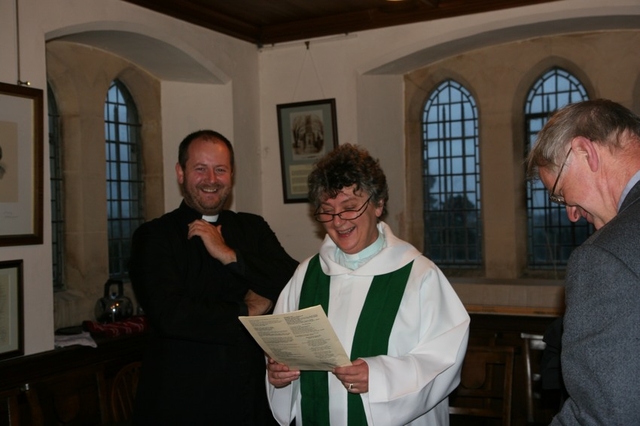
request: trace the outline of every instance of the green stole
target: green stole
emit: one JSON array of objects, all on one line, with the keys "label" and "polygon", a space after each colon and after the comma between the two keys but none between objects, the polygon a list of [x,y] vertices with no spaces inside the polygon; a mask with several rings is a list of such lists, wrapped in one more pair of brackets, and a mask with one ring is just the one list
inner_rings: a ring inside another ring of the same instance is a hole
[{"label": "green stole", "polygon": [[[413,261],[403,267],[390,273],[374,277],[367,295],[356,327],[350,359],[354,359],[387,354],[389,337],[403,295]],[[302,371],[300,379],[302,416],[304,426],[329,426],[329,408],[328,371]],[[310,260],[301,291],[299,309],[314,306],[320,304],[325,312],[328,313],[330,278],[322,272],[318,254]],[[348,393],[348,426],[367,425],[364,407],[360,395]]]}]

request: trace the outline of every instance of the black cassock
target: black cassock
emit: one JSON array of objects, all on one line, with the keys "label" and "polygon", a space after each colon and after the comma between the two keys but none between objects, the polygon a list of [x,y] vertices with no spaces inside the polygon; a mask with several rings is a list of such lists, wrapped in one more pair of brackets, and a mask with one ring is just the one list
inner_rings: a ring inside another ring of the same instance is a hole
[{"label": "black cassock", "polygon": [[238,262],[225,266],[208,254],[200,237],[187,239],[188,224],[202,216],[183,201],[179,208],[139,227],[133,235],[130,275],[136,296],[149,321],[151,329],[148,347],[144,358],[134,412],[134,425],[247,425],[254,426],[275,424],[266,399],[264,354],[239,321],[238,316],[247,315],[247,308],[243,300],[248,289],[275,302],[280,292],[295,270],[297,262],[286,253],[265,220],[258,215],[222,211],[218,220],[225,242],[236,251]]}]

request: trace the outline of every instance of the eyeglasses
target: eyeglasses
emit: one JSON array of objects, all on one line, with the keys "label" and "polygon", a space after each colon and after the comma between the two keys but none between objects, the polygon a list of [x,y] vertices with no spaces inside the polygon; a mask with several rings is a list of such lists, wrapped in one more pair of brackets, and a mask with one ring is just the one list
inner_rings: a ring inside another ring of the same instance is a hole
[{"label": "eyeglasses", "polygon": [[344,210],[338,213],[329,213],[318,211],[319,207],[314,214],[315,220],[322,223],[325,223],[333,221],[335,216],[337,216],[343,220],[354,220],[361,216],[365,212],[370,200],[373,196],[370,196],[361,207],[356,210],[350,209]]},{"label": "eyeglasses", "polygon": [[554,194],[560,177],[563,170],[565,166],[572,149],[570,148],[566,155],[565,159],[561,166],[554,184],[548,198],[550,202],[558,204],[562,206],[566,206],[566,202],[563,195]]}]

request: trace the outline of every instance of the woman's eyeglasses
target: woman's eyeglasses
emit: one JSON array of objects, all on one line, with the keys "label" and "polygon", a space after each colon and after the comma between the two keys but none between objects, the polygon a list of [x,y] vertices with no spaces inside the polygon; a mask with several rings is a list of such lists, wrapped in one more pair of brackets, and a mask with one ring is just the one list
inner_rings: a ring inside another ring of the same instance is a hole
[{"label": "woman's eyeglasses", "polygon": [[370,196],[361,207],[356,210],[350,209],[344,210],[338,213],[329,213],[316,210],[314,217],[317,222],[325,223],[333,221],[335,216],[337,216],[343,220],[354,220],[361,216],[365,212],[370,200],[373,196]]}]

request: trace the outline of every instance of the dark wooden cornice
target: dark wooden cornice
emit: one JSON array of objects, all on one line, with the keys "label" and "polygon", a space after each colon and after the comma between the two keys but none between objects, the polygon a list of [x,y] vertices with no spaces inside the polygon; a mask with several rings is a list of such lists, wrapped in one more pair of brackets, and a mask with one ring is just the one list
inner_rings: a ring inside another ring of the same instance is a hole
[{"label": "dark wooden cornice", "polygon": [[397,1],[375,0],[170,0],[122,0],[151,10],[261,46],[334,35],[406,24],[481,13],[548,2],[558,0],[411,0]]}]

